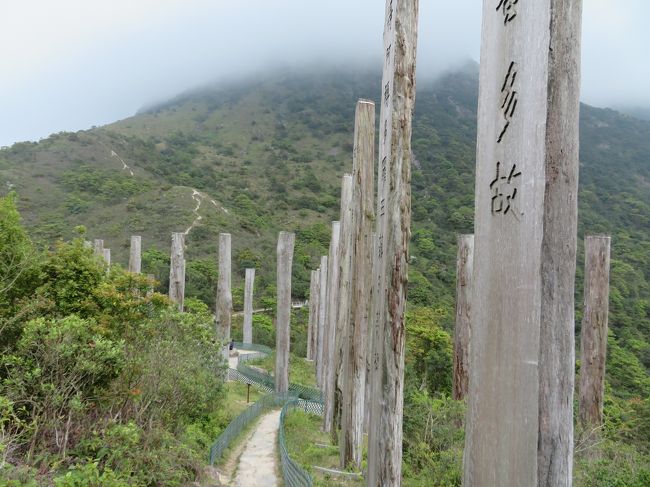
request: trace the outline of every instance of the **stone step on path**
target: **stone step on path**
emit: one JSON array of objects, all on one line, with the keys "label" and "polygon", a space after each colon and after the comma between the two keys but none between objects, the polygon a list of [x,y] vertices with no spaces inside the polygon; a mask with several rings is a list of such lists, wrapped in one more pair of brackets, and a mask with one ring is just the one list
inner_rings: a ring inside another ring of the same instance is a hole
[{"label": "stone step on path", "polygon": [[238,487],[275,487],[280,485],[278,474],[279,470],[277,449],[278,433],[281,409],[265,414],[260,420],[254,432],[246,444],[244,450],[239,459],[234,481],[231,485]]}]

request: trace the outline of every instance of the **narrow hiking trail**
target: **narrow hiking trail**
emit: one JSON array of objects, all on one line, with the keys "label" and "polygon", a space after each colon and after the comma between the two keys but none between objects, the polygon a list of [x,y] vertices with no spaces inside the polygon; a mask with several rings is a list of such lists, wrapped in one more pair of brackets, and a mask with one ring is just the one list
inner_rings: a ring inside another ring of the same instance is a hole
[{"label": "narrow hiking trail", "polygon": [[279,485],[278,473],[279,469],[277,458],[277,441],[281,410],[275,410],[261,417],[255,430],[246,443],[238,462],[234,480],[229,484],[237,487],[274,487]]},{"label": "narrow hiking trail", "polygon": [[188,235],[191,230],[201,221],[203,217],[199,213],[202,204],[204,199],[208,199],[213,206],[227,214],[229,214],[228,210],[224,207],[219,205],[216,201],[205,194],[199,191],[192,187],[192,193],[191,198],[196,202],[196,206],[193,211],[195,218],[191,225],[184,231],[185,235]]},{"label": "narrow hiking trail", "polygon": [[111,157],[117,158],[123,165],[122,171],[123,170],[127,170],[132,178],[134,175],[134,173],[130,166],[126,164],[126,162],[113,150],[111,150]]}]

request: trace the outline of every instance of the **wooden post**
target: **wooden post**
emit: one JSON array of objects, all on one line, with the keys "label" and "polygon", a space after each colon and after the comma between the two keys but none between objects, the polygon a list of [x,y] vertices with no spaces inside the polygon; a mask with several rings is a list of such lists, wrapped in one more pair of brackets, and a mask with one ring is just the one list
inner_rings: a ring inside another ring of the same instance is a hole
[{"label": "wooden post", "polygon": [[309,312],[308,329],[306,358],[309,360],[314,360],[316,349],[315,345],[317,333],[318,320],[319,276],[319,270],[311,270],[309,304]]},{"label": "wooden post", "polygon": [[318,328],[316,364],[317,379],[317,383],[322,392],[324,390],[323,374],[324,364],[324,343],[327,337],[326,332],[327,328],[326,324],[327,312],[328,256],[322,256],[321,259],[319,289],[320,293],[319,300]]},{"label": "wooden post", "polygon": [[[351,278],[352,248],[352,213],[353,179],[351,174],[345,174],[342,181],[341,204],[341,226],[338,252],[339,270],[338,306],[334,316],[335,322],[333,363],[331,368],[329,396],[330,406],[329,413],[332,417],[332,425],[331,432],[333,442],[338,443],[338,431],[340,423],[343,389],[343,360],[345,344],[348,338],[350,322]],[[325,412],[329,411],[326,402]]]},{"label": "wooden post", "polygon": [[253,290],[255,275],[255,269],[246,269],[245,274],[244,312],[243,331],[243,343],[248,344],[252,344],[252,326],[253,304]]},{"label": "wooden post", "polygon": [[471,336],[471,298],[473,266],[474,235],[458,235],[456,286],[456,315],[454,337],[454,352],[452,397],[456,400],[462,400],[467,396],[469,376],[469,364]]},{"label": "wooden post", "polygon": [[104,255],[103,251],[104,245],[104,241],[101,239],[95,239],[94,242],[94,254],[99,257],[103,257]]},{"label": "wooden post", "polygon": [[170,266],[169,291],[169,296],[170,300],[178,305],[180,311],[183,311],[184,301],[185,279],[185,263],[184,254],[185,240],[184,242],[185,233],[172,233],[172,240]]},{"label": "wooden post", "polygon": [[410,235],[411,198],[410,179],[412,113],[415,101],[415,67],[419,0],[387,0],[384,30],[384,63],[381,98],[378,182],[378,235],[380,291],[375,312],[376,328],[381,343],[380,366],[382,391],[373,400],[380,400],[380,415],[371,418],[369,429],[369,442],[382,446],[373,450],[373,456],[368,458],[368,486],[400,485],[401,481],[405,330],[404,315],[405,315],[408,265],[408,246]]},{"label": "wooden post", "polygon": [[347,335],[344,339],[343,364],[343,390],[341,424],[340,461],[342,469],[352,464],[356,469],[361,469],[364,413],[365,401],[367,339],[371,297],[373,248],[372,233],[374,225],[374,166],[375,104],[370,101],[360,100],[356,105],[353,165],[353,180],[351,248],[352,256],[350,270],[350,303]]},{"label": "wooden post", "polygon": [[586,426],[598,426],[602,424],[603,416],[604,385],[608,328],[609,290],[610,248],[610,236],[585,236],[585,243],[584,312],[581,331],[581,359],[579,385],[579,417],[582,424]]},{"label": "wooden post", "polygon": [[231,280],[231,235],[226,233],[219,234],[219,268],[216,309],[216,320],[217,336],[222,344],[224,356],[227,359],[229,355],[229,349],[231,325],[232,305]]},{"label": "wooden post", "polygon": [[464,486],[570,486],[572,482],[574,364],[574,285],[576,252],[581,16],[582,0],[539,0],[532,2],[484,1],[479,100],[475,214],[475,240],[472,321],[471,363],[465,449]]},{"label": "wooden post", "polygon": [[[377,415],[379,410],[379,401],[375,401],[376,394],[380,393],[381,387],[378,382],[380,375],[378,368],[379,363],[378,356],[376,351],[379,347],[375,319],[376,315],[375,310],[377,306],[376,302],[379,291],[378,286],[378,242],[377,235],[374,231],[371,236],[372,248],[372,262],[371,271],[372,281],[371,285],[370,308],[368,326],[368,347],[366,357],[366,373],[365,398],[364,431],[368,434],[371,414]],[[370,457],[374,449],[380,446],[368,444],[368,457]]]},{"label": "wooden post", "polygon": [[106,248],[102,248],[103,258],[106,264],[107,268],[110,268],[111,262],[111,253],[110,249]]},{"label": "wooden post", "polygon": [[130,244],[130,254],[128,270],[129,272],[138,274],[141,273],[141,236],[132,236]]},{"label": "wooden post", "polygon": [[332,233],[328,258],[327,293],[327,306],[325,332],[323,354],[323,368],[322,372],[324,408],[323,430],[327,432],[331,431],[332,421],[331,409],[333,404],[328,400],[330,392],[331,386],[330,378],[334,374],[331,372],[334,355],[336,317],[336,311],[338,308],[338,294],[339,274],[338,249],[340,238],[340,222],[336,221],[332,223]]},{"label": "wooden post", "polygon": [[275,390],[278,393],[287,393],[289,384],[289,362],[290,340],[291,292],[292,265],[295,237],[294,233],[280,232],[277,247],[277,297],[276,334]]}]

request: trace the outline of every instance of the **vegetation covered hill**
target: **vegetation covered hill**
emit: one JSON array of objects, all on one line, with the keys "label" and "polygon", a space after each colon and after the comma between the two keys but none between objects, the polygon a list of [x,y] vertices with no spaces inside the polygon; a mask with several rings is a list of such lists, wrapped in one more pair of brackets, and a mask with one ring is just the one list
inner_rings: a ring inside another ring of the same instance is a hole
[{"label": "vegetation covered hill", "polygon": [[[126,263],[129,235],[143,235],[144,272],[156,274],[162,291],[166,288],[170,232],[188,230],[188,293],[212,306],[216,285],[218,232],[232,232],[236,306],[241,305],[244,268],[257,266],[256,297],[260,300],[274,300],[275,246],[278,230],[293,230],[298,234],[294,264],[294,297],[306,297],[310,269],[316,267],[329,242],[329,222],[338,218],[341,175],[351,169],[354,108],[357,98],[379,98],[380,73],[325,69],[319,72],[284,72],[192,91],[112,125],[74,133],[58,133],[38,143],[21,143],[0,151],[0,182],[2,194],[13,188],[19,195],[18,205],[34,240],[50,246],[57,238],[71,238],[76,225],[85,225],[89,238],[103,238],[113,252],[113,261]],[[421,460],[422,443],[446,452],[459,440],[446,430],[438,433],[450,436],[448,445],[431,446],[431,411],[447,407],[444,401],[434,408],[431,397],[449,391],[449,334],[453,320],[456,233],[472,233],[477,93],[477,68],[470,64],[466,68],[418,85],[413,136],[413,235],[411,249],[408,377],[411,389],[405,427],[406,458],[413,473],[427,466]],[[607,233],[612,235],[611,310],[607,413],[612,431],[641,451],[650,451],[650,264],[650,123],[610,110],[582,105],[579,234]],[[582,252],[580,248],[577,283],[577,329],[581,319]],[[421,397],[423,387],[429,398]]]}]

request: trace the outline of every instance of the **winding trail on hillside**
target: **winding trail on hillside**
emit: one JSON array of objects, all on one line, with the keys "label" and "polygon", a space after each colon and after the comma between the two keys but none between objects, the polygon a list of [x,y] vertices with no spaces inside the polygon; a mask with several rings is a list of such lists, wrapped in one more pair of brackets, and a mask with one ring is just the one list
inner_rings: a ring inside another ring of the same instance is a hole
[{"label": "winding trail on hillside", "polygon": [[259,422],[254,432],[247,442],[238,462],[235,478],[231,485],[238,487],[275,487],[279,485],[277,455],[276,449],[281,410],[277,410],[264,415]]},{"label": "winding trail on hillside", "polygon": [[191,230],[201,221],[203,217],[198,213],[201,207],[204,199],[208,199],[216,208],[221,209],[224,213],[228,214],[228,210],[222,206],[219,206],[216,201],[205,194],[201,192],[194,188],[190,188],[192,189],[192,193],[191,198],[197,203],[193,211],[195,218],[191,225],[190,225],[183,234],[188,235]]},{"label": "winding trail on hillside", "polygon": [[134,173],[130,166],[126,164],[126,163],[115,151],[111,149],[111,157],[117,158],[123,165],[122,171],[123,170],[128,170],[130,174],[131,177],[134,177]]}]

